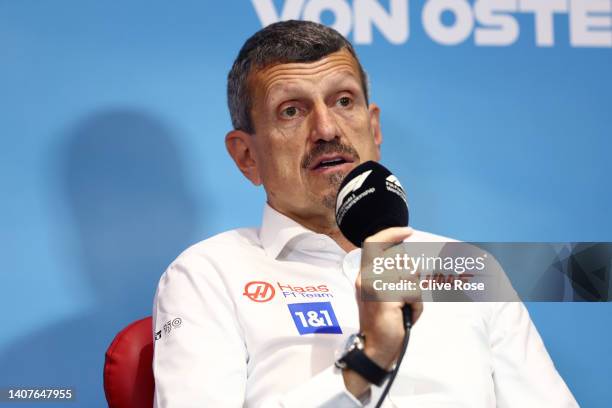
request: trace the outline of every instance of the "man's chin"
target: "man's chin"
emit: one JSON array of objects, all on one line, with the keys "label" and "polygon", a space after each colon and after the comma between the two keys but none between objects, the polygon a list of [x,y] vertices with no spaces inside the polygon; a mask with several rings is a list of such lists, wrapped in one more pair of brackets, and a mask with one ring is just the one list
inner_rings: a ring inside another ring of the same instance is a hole
[{"label": "man's chin", "polygon": [[334,188],[337,192],[337,190],[346,176],[350,171],[351,170],[348,170],[344,171],[339,171],[332,173],[328,174],[327,180],[331,187]]},{"label": "man's chin", "polygon": [[335,172],[328,175],[329,190],[323,195],[322,204],[327,208],[335,211],[336,199],[339,188],[347,173],[349,172]]},{"label": "man's chin", "polygon": [[334,193],[330,193],[323,196],[322,203],[325,208],[335,211],[336,199],[336,194]]}]

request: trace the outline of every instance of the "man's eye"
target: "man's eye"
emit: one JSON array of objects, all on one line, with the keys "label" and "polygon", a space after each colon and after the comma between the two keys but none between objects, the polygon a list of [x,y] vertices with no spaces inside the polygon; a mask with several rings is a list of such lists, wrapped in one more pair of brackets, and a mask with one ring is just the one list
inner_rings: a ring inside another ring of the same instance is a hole
[{"label": "man's eye", "polygon": [[350,98],[345,96],[346,97],[342,97],[336,102],[340,105],[344,107],[347,107],[351,105],[351,101],[352,102]]},{"label": "man's eye", "polygon": [[281,111],[281,116],[288,118],[290,118],[295,117],[298,113],[298,109],[295,107],[291,106],[286,108]]}]

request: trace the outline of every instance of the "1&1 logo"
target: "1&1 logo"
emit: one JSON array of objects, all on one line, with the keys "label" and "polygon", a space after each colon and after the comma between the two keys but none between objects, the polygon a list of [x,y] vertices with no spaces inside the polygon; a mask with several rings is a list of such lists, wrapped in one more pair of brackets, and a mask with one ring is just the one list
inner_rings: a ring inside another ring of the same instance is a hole
[{"label": "1&1 logo", "polygon": [[257,302],[268,302],[274,297],[275,293],[275,289],[270,283],[262,281],[251,281],[253,282],[248,282],[245,286],[243,295],[248,297],[251,300]]}]

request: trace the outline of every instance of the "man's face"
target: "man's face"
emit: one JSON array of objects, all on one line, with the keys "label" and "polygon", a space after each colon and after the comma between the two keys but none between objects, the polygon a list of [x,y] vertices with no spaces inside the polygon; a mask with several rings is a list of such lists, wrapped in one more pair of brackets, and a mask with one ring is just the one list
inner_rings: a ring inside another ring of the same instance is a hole
[{"label": "man's face", "polygon": [[247,177],[257,184],[263,183],[271,206],[284,214],[298,219],[321,216],[328,217],[335,204],[335,198],[339,185],[346,174],[362,161],[379,160],[381,137],[379,122],[379,109],[374,105],[367,106],[357,63],[354,57],[344,48],[315,62],[277,64],[255,72],[249,77],[249,87],[252,97],[251,117],[254,125],[255,133],[246,139],[253,161],[251,170]]}]

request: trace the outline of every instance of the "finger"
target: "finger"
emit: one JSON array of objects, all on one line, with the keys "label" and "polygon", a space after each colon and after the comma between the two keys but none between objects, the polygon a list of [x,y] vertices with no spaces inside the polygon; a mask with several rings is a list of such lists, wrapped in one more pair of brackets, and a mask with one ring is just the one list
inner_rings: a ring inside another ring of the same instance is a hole
[{"label": "finger", "polygon": [[364,242],[372,242],[381,243],[386,242],[393,243],[397,243],[401,242],[407,238],[413,233],[413,229],[410,227],[392,227],[383,230],[367,238]]}]

